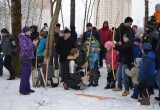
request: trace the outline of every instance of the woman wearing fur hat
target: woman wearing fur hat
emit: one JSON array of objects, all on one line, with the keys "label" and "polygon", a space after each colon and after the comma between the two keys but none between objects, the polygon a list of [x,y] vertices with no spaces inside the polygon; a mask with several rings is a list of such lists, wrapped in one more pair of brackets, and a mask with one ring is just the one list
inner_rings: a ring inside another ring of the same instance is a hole
[{"label": "woman wearing fur hat", "polygon": [[[107,70],[107,75],[108,73],[107,78],[107,84],[105,88],[105,89],[114,88],[115,88],[115,82],[117,81],[114,80],[112,66],[115,66],[114,67],[114,72],[115,74],[118,67],[118,63],[117,56],[118,56],[117,51],[112,48],[112,41],[108,41],[106,42],[104,47],[105,47],[107,51],[106,54],[106,58],[105,62],[106,60]],[[113,52],[113,65],[112,64],[112,50]]]},{"label": "woman wearing fur hat", "polygon": [[22,74],[21,79],[19,92],[24,95],[29,95],[29,94],[34,92],[34,90],[31,90],[29,80],[31,73],[31,69],[32,61],[34,58],[34,48],[37,44],[38,42],[39,41],[35,40],[32,42],[30,38],[31,34],[31,28],[29,27],[25,27],[22,29],[22,33],[20,33],[18,37],[19,39],[21,51],[20,54],[20,58],[22,66]]}]

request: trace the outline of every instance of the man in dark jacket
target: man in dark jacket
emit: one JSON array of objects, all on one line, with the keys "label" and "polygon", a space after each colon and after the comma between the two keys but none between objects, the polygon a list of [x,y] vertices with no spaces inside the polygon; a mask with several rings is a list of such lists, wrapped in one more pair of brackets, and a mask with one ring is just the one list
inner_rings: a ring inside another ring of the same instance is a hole
[{"label": "man in dark jacket", "polygon": [[73,25],[70,26],[71,33],[71,37],[72,39],[73,37],[75,44],[77,40],[77,36],[76,27]]},{"label": "man in dark jacket", "polygon": [[36,31],[38,31],[37,26],[33,26],[35,25],[31,26],[32,33],[30,38],[32,41],[38,38],[39,34],[40,33]]},{"label": "man in dark jacket", "polygon": [[115,34],[115,41],[118,42],[120,43],[118,44],[122,44],[123,42],[123,37],[121,37],[125,34],[130,35],[128,36],[132,36],[130,37],[131,41],[132,41],[134,37],[134,33],[131,27],[133,20],[131,17],[127,17],[124,22],[125,23],[121,23],[121,24],[118,28]]},{"label": "man in dark jacket", "polygon": [[12,37],[9,33],[7,29],[5,29],[5,28],[1,30],[2,40],[1,44],[3,53],[5,57],[3,62],[3,66],[9,71],[10,75],[10,77],[6,80],[11,80],[15,79],[15,72],[12,67],[11,62],[12,64],[12,55],[15,54],[16,50],[15,52],[14,47],[16,47],[16,44]]},{"label": "man in dark jacket", "polygon": [[69,36],[71,35],[70,30],[66,29],[64,31],[64,37],[60,37],[56,45],[56,47],[57,51],[60,56],[59,63],[60,61],[60,65],[62,77],[63,80],[63,70],[64,64],[67,58],[67,57],[69,54],[72,48],[75,48],[75,45],[74,40]]},{"label": "man in dark jacket", "polygon": [[100,44],[100,39],[99,35],[97,31],[93,30],[92,24],[91,23],[87,23],[86,27],[87,29],[87,31],[83,33],[83,39],[82,37],[83,43],[87,40],[87,34],[88,32],[92,32],[92,34],[95,38],[96,39],[97,39]]},{"label": "man in dark jacket", "polygon": [[124,90],[124,93],[121,95],[126,96],[129,94],[129,79],[127,75],[125,73],[125,69],[126,69],[131,65],[133,58],[134,54],[133,49],[133,45],[131,41],[128,39],[130,39],[130,35],[128,35],[124,34],[123,37],[123,43],[124,41],[123,45],[120,46],[118,45],[113,46],[119,53],[118,59],[119,65],[117,72],[117,78],[118,84],[118,88],[114,88],[113,91],[121,91],[122,89],[122,77],[124,81],[125,92]]},{"label": "man in dark jacket", "polygon": [[112,41],[112,36],[113,38],[112,33],[111,29],[110,31],[108,24],[108,21],[104,21],[102,28],[99,30],[98,31],[100,38],[101,42],[100,49],[101,47],[100,55],[100,59],[99,63],[101,64],[99,64],[101,68],[103,65],[103,58],[105,58],[106,49],[104,48],[104,44],[108,41]]},{"label": "man in dark jacket", "polygon": [[152,46],[153,51],[155,52],[155,50],[156,50],[159,38],[159,33],[158,32],[154,27],[154,22],[150,21],[149,20],[146,24],[146,33],[143,37],[143,43],[150,43]]}]

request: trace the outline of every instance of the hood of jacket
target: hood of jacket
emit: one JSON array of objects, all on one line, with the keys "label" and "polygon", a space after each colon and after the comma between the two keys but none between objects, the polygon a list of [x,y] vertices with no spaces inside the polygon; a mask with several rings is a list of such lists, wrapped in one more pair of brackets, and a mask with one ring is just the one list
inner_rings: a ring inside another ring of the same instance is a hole
[{"label": "hood of jacket", "polygon": [[148,57],[152,59],[153,61],[155,58],[155,53],[153,51],[149,51],[151,52],[148,52],[148,54],[143,56],[144,57]]},{"label": "hood of jacket", "polygon": [[[108,29],[109,27],[108,21],[104,21],[103,24],[102,29]],[[105,22],[107,25],[107,27],[104,27]]]}]

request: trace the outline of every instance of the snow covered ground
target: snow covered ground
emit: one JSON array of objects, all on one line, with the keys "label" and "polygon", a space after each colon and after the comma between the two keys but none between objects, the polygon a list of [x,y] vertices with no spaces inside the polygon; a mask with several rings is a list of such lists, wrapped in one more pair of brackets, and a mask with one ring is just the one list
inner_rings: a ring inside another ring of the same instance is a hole
[{"label": "snow covered ground", "polygon": [[[114,92],[111,90],[104,90],[104,88],[106,84],[106,69],[105,67],[101,69],[100,68],[101,73],[101,77],[99,82],[99,86],[95,88],[93,87],[86,89],[88,90],[81,91],[71,90],[65,91],[62,86],[62,84],[58,85],[60,86],[56,88],[48,88],[47,90],[43,88],[38,88],[34,89],[36,92],[27,96],[21,95],[18,93],[19,87],[20,79],[16,78],[18,79],[11,81],[7,81],[6,79],[8,75],[8,71],[4,70],[5,72],[3,76],[4,77],[0,77],[0,110],[125,110],[160,110],[160,108],[157,101],[153,100],[155,96],[159,96],[157,91],[154,91],[157,93],[153,96],[151,96],[151,105],[149,106],[142,106],[135,100],[130,98],[132,91],[131,91],[129,96],[125,97],[122,96],[122,92]],[[118,99],[116,99],[100,100],[92,98],[84,97],[80,96],[76,96],[75,93],[84,93],[88,94],[104,96],[109,97],[114,97]]]}]

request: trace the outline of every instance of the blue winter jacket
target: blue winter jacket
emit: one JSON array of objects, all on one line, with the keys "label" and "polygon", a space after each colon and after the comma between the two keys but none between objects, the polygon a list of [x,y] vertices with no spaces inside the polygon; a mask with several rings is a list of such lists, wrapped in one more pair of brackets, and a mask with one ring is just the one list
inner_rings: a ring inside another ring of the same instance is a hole
[{"label": "blue winter jacket", "polygon": [[136,58],[140,58],[141,56],[140,46],[136,45],[134,45],[134,62]]},{"label": "blue winter jacket", "polygon": [[143,55],[142,57],[143,59],[140,65],[140,71],[138,79],[138,81],[145,82],[146,85],[148,86],[152,86],[156,84],[156,80],[155,67],[155,52],[154,54],[151,50],[147,55]]},{"label": "blue winter jacket", "polygon": [[41,38],[38,46],[38,51],[37,49],[38,56],[43,56],[44,50],[45,52],[46,44],[46,38]]}]

